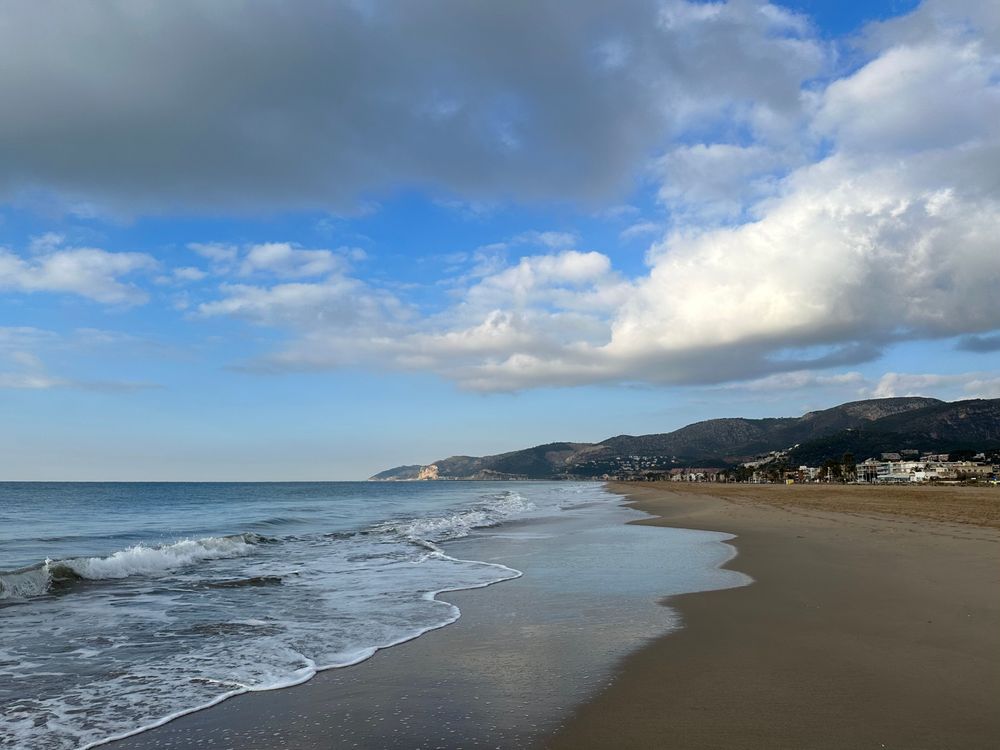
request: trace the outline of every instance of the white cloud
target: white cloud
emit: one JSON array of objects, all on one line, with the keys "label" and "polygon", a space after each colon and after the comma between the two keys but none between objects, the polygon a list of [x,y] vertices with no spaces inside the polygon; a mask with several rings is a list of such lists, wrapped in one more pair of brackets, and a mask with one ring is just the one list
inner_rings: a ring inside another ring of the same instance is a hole
[{"label": "white cloud", "polygon": [[956,193],[967,185],[948,156],[927,155],[921,165],[865,165],[840,154],[792,176],[787,196],[768,205],[764,219],[735,228],[672,236],[653,250],[651,272],[617,317],[612,348],[622,352],[654,345],[663,351],[755,341],[776,347],[890,339],[897,335],[942,336],[1000,327],[1000,309],[993,302],[1000,266],[995,236],[1000,201]]},{"label": "white cloud", "polygon": [[806,154],[786,143],[781,146],[752,145],[744,146],[722,143],[713,143],[677,147],[658,160],[653,170],[663,180],[658,195],[661,202],[670,208],[675,222],[696,223],[712,223],[737,219],[747,207],[776,192],[780,184],[779,178],[791,167],[802,163]]},{"label": "white cloud", "polygon": [[331,251],[326,249],[302,249],[286,242],[274,242],[252,245],[247,249],[240,267],[240,273],[245,276],[260,272],[264,272],[287,278],[311,277],[329,274],[338,269],[343,261]]},{"label": "white cloud", "polygon": [[313,283],[286,283],[265,287],[242,284],[225,284],[221,285],[222,299],[199,304],[198,313],[204,317],[223,316],[239,317],[255,323],[276,326],[288,326],[297,330],[309,330],[335,328],[348,332],[363,326],[371,326],[371,330],[388,324],[392,319],[404,317],[402,306],[391,295],[374,290],[362,281],[344,276],[334,276],[324,281]]},{"label": "white cloud", "polygon": [[965,384],[964,389],[969,397],[989,399],[1000,398],[1000,374],[993,373],[993,374],[981,377],[974,378]]},{"label": "white cloud", "polygon": [[65,243],[65,235],[55,232],[47,232],[42,234],[31,237],[28,246],[28,253],[38,255],[48,254],[57,250]]},{"label": "white cloud", "polygon": [[[212,270],[217,275],[235,274],[242,277],[269,276],[285,279],[301,279],[328,275],[345,270],[350,263],[364,261],[368,256],[362,248],[345,246],[334,249],[309,249],[290,242],[270,242],[239,245],[226,243],[194,242],[187,245],[189,249],[210,261]],[[174,274],[179,278],[194,280],[200,269],[175,269]]]},{"label": "white cloud", "polygon": [[62,238],[56,235],[46,235],[43,242],[35,241],[31,246],[32,254],[24,258],[8,249],[0,248],[0,288],[21,292],[52,292],[76,294],[100,302],[119,305],[133,305],[145,302],[149,295],[132,283],[123,281],[122,277],[155,270],[158,264],[150,255],[132,252],[109,252],[102,249],[85,247],[65,247],[61,245]]},{"label": "white cloud", "polygon": [[195,267],[187,266],[173,269],[172,273],[175,278],[180,281],[193,282],[203,280],[208,274],[204,271]]},{"label": "white cloud", "polygon": [[919,395],[935,395],[942,398],[1000,398],[1000,372],[970,372],[953,374],[913,373],[888,372],[883,375],[867,395],[876,398]]},{"label": "white cloud", "polygon": [[200,304],[198,314],[203,317],[228,316],[296,332],[295,336],[283,350],[249,365],[259,369],[311,369],[363,364],[409,369],[429,369],[448,377],[479,377],[474,370],[483,359],[506,358],[512,352],[531,352],[539,356],[581,339],[599,344],[607,340],[607,312],[619,305],[627,286],[612,270],[609,259],[600,253],[568,250],[548,255],[527,256],[469,279],[472,285],[463,289],[458,303],[437,315],[422,317],[392,294],[345,274],[334,274],[322,281],[269,285],[223,284],[221,298]]},{"label": "white cloud", "polygon": [[610,259],[605,255],[595,252],[581,252],[571,250],[549,255],[525,256],[515,265],[499,271],[485,278],[471,290],[470,295],[488,294],[494,291],[499,292],[503,298],[516,304],[524,300],[533,292],[543,288],[567,286],[578,287],[583,284],[598,282],[609,277],[612,272]]},{"label": "white cloud", "polygon": [[239,252],[238,246],[232,244],[220,243],[200,243],[196,242],[186,245],[190,250],[218,265],[225,267],[231,266],[237,259]]},{"label": "white cloud", "polygon": [[807,388],[845,388],[860,389],[867,381],[860,372],[854,371],[824,375],[813,372],[800,370],[796,371],[780,373],[740,383],[725,385],[725,389],[736,389],[754,392],[785,391],[799,390]]},{"label": "white cloud", "polygon": [[853,76],[833,83],[827,91],[813,126],[821,133],[834,136],[842,147],[856,152],[877,153],[881,159],[887,154],[907,153],[934,148],[948,148],[1000,132],[1000,91],[995,82],[997,60],[983,51],[982,43],[933,39],[922,43],[894,46]]}]

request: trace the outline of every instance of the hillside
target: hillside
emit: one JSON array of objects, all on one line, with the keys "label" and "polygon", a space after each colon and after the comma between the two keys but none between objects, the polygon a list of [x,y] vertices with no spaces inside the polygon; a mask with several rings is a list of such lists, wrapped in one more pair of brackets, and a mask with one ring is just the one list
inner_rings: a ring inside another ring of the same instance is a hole
[{"label": "hillside", "polygon": [[846,429],[799,444],[790,454],[790,463],[815,465],[829,458],[836,458],[848,452],[859,458],[907,449],[932,452],[994,449],[1000,446],[1000,399],[987,400],[978,399],[949,403],[937,402],[918,409],[886,416],[855,428]]},{"label": "hillside", "polygon": [[769,451],[793,449],[791,459],[805,463],[817,462],[852,451],[857,457],[906,448],[940,451],[1000,445],[1000,400],[972,400],[948,403],[933,398],[907,397],[852,402],[797,417],[755,419],[733,418],[715,419],[695,423],[671,432],[638,436],[621,435],[596,443],[557,442],[485,457],[455,456],[424,465],[401,466],[378,473],[370,479],[378,481],[430,479],[550,479],[603,476],[627,466],[658,469],[674,466],[711,465],[731,465]]}]

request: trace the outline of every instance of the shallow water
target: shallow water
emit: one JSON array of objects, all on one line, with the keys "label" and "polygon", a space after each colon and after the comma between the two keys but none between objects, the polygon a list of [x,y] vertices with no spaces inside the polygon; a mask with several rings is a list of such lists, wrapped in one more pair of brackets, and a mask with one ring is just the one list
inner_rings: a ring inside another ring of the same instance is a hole
[{"label": "shallow water", "polygon": [[[241,692],[265,690],[308,680],[319,669],[352,664],[383,648],[455,621],[458,607],[433,598],[434,592],[481,587],[520,575],[513,560],[531,567],[532,583],[573,607],[586,600],[593,622],[609,622],[653,636],[674,625],[660,613],[640,621],[626,611],[631,598],[737,585],[716,567],[731,554],[731,548],[683,532],[669,543],[640,541],[633,528],[617,533],[608,522],[622,523],[620,500],[592,483],[459,483],[403,484],[336,483],[275,485],[3,485],[0,494],[0,633],[0,744],[37,748],[76,748],[120,736]],[[651,580],[646,569],[651,561],[665,572]],[[567,611],[566,626],[580,627],[580,619]],[[545,555],[557,555],[563,565],[546,564]],[[38,565],[39,554],[53,561]]]}]

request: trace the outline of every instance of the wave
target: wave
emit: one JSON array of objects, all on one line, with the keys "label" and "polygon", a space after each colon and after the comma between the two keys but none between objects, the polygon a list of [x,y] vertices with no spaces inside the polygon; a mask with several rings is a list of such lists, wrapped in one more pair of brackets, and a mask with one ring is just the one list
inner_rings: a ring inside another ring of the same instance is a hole
[{"label": "wave", "polygon": [[[183,540],[161,546],[134,545],[107,556],[47,560],[25,568],[0,572],[0,601],[27,599],[68,590],[80,582],[121,579],[136,575],[157,575],[203,561],[244,556],[252,553],[255,545],[276,540],[251,532],[234,535]],[[366,530],[361,534],[389,534],[426,548],[431,552],[440,551],[435,543],[458,539],[469,535],[476,529],[497,526],[508,518],[534,509],[535,505],[516,491],[505,491],[473,506],[444,515],[392,520],[380,523]],[[299,522],[297,518],[276,516],[254,525],[278,526]],[[349,538],[359,532],[338,532],[324,536],[334,539]],[[276,583],[269,580],[265,583],[226,583],[222,585],[269,585]]]},{"label": "wave", "polygon": [[156,546],[134,545],[105,557],[72,558],[63,560],[46,560],[35,565],[10,571],[0,571],[0,600],[30,598],[66,589],[80,581],[94,581],[125,578],[135,575],[152,575],[172,571],[201,561],[244,556],[252,553],[255,545],[268,541],[265,537],[251,533],[228,536],[181,540],[172,544]]},{"label": "wave", "polygon": [[308,519],[294,516],[275,516],[253,522],[250,526],[260,528],[269,528],[308,523]]},{"label": "wave", "polygon": [[446,515],[421,518],[390,521],[375,526],[369,531],[380,533],[395,533],[417,543],[449,541],[467,536],[475,529],[493,527],[502,523],[511,516],[527,512],[536,508],[534,504],[515,491],[506,491],[475,506]]}]

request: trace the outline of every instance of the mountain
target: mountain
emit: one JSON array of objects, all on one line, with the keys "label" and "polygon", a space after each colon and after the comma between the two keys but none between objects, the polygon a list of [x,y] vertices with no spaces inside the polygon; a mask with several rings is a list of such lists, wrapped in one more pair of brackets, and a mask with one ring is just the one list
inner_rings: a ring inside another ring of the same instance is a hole
[{"label": "mountain", "polygon": [[909,448],[938,451],[1000,446],[1000,399],[945,402],[933,398],[905,397],[851,402],[798,417],[754,419],[730,418],[701,421],[668,433],[637,436],[621,435],[596,443],[552,443],[486,457],[455,456],[424,465],[401,466],[378,473],[371,480],[463,479],[546,479],[597,477],[626,470],[661,469],[676,466],[715,466],[732,465],[770,451],[791,450],[792,461],[817,462],[851,451],[860,459],[868,455]]},{"label": "mountain", "polygon": [[947,452],[996,449],[1000,444],[1000,399],[975,399],[950,403],[936,402],[921,408],[886,416],[854,428],[845,429],[801,443],[789,453],[790,463],[814,465],[830,458],[838,458],[849,452],[859,459],[885,452],[912,450],[931,452]]}]

